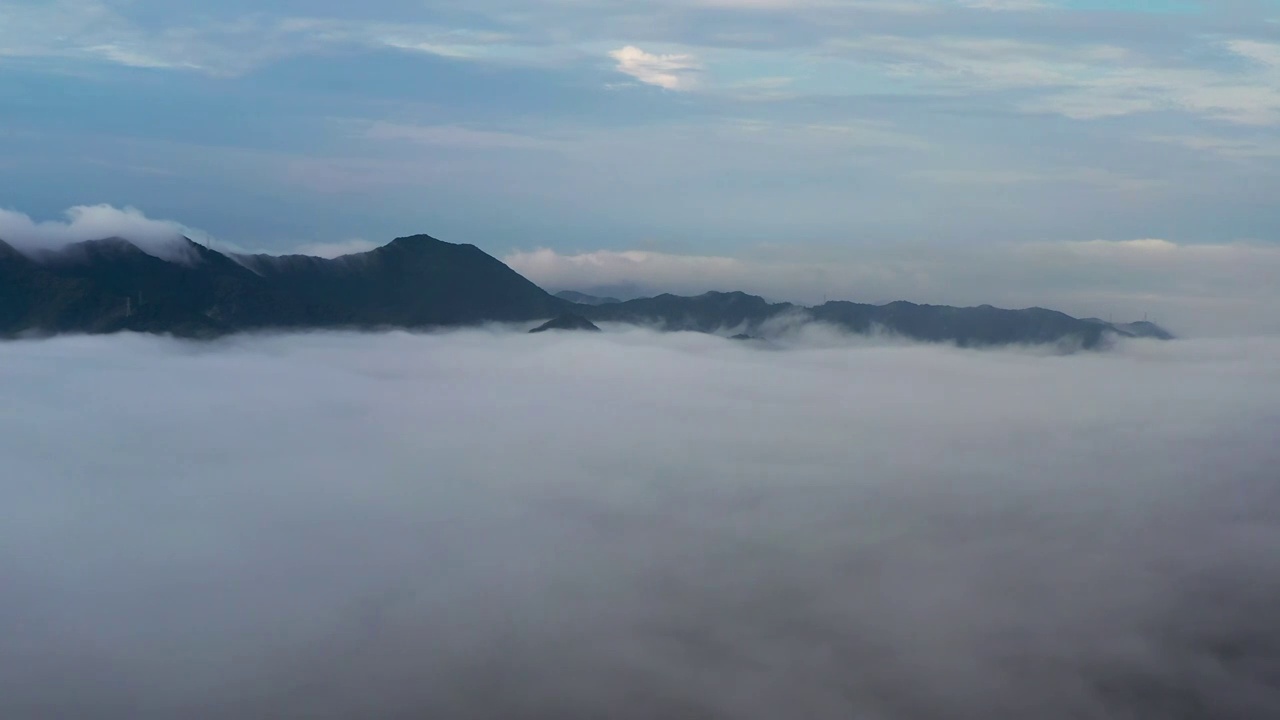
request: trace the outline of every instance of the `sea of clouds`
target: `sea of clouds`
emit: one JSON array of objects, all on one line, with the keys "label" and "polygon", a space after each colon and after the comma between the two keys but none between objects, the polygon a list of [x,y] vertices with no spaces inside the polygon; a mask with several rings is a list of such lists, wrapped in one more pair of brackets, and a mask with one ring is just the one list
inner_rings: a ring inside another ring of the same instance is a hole
[{"label": "sea of clouds", "polygon": [[146,336],[72,337],[0,345],[0,718],[150,719],[155,718],[865,718],[869,720],[1275,718],[1280,708],[1280,340],[1130,341],[1109,352],[1065,355],[844,341],[835,336],[774,349],[707,336],[618,330],[597,335],[536,335],[493,329],[437,334],[325,334],[242,337],[202,345]]}]

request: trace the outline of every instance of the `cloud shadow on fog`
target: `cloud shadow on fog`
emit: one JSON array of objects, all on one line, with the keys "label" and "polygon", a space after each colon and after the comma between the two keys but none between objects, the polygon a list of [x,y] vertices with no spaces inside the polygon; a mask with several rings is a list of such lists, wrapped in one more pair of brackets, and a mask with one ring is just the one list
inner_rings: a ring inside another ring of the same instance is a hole
[{"label": "cloud shadow on fog", "polygon": [[0,576],[10,579],[0,605],[0,714],[6,717],[646,717],[1092,718],[1257,718],[1280,712],[1280,643],[1273,611],[1280,592],[1274,437],[1280,429],[1280,346],[1273,340],[1129,342],[1110,354],[1044,357],[1019,351],[975,353],[934,346],[798,342],[787,352],[762,352],[712,336],[634,332],[530,336],[493,330],[435,334],[262,336],[198,345],[138,336],[64,338],[0,345]]}]

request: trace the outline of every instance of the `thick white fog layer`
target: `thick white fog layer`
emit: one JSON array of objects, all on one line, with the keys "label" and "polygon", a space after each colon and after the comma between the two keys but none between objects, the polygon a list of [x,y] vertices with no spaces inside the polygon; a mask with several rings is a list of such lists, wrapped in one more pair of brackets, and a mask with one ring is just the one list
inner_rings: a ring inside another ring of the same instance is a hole
[{"label": "thick white fog layer", "polygon": [[67,338],[0,345],[0,718],[160,719],[165,718],[859,718],[895,720],[1022,718],[1280,718],[1280,344],[1273,340],[1124,344],[1114,352],[1066,356],[825,342],[773,350],[708,336],[627,331],[588,336],[473,331],[438,335],[307,335],[193,344],[149,337]]}]

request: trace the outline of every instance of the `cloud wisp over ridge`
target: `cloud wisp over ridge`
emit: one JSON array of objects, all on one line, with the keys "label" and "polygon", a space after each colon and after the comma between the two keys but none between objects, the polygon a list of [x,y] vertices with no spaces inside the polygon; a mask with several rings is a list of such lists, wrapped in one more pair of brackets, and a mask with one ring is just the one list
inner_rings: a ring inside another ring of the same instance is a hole
[{"label": "cloud wisp over ridge", "polygon": [[117,208],[108,204],[74,206],[65,211],[65,220],[36,221],[24,213],[0,208],[0,240],[23,252],[37,252],[43,250],[55,250],[75,243],[116,238],[127,240],[150,254],[172,260],[185,257],[181,243],[182,239],[207,240],[207,234],[171,220],[158,220],[147,217],[142,211],[132,207]]}]

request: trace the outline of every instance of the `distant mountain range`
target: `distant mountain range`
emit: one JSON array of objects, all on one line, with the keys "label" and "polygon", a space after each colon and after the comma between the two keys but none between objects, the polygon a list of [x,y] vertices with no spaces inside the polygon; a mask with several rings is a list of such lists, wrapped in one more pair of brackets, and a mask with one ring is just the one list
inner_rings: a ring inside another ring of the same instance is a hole
[{"label": "distant mountain range", "polygon": [[596,306],[597,305],[612,304],[622,302],[620,299],[612,297],[602,297],[581,292],[573,291],[563,291],[555,293],[555,297],[579,304]]},{"label": "distant mountain range", "polygon": [[335,258],[224,254],[185,239],[178,240],[171,258],[159,258],[120,238],[83,242],[54,251],[22,252],[0,239],[0,335],[12,337],[32,334],[138,332],[165,333],[185,337],[209,337],[254,330],[424,328],[472,325],[485,322],[527,322],[551,320],[546,329],[586,329],[598,322],[641,324],[664,330],[767,337],[796,322],[821,321],[858,333],[885,332],[913,339],[975,347],[1020,343],[1070,343],[1088,349],[1102,347],[1110,336],[1172,338],[1154,323],[1111,324],[1094,318],[1080,319],[1046,309],[1004,310],[988,306],[961,308],[896,302],[880,306],[833,301],[813,308],[768,301],[742,292],[712,292],[693,297],[668,295],[625,301],[570,292],[553,296],[475,246],[446,243],[426,235],[399,238],[376,250]]}]

